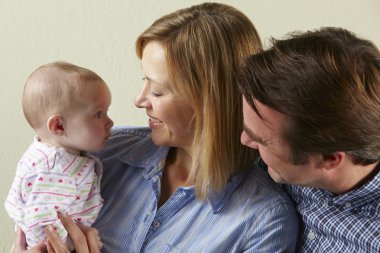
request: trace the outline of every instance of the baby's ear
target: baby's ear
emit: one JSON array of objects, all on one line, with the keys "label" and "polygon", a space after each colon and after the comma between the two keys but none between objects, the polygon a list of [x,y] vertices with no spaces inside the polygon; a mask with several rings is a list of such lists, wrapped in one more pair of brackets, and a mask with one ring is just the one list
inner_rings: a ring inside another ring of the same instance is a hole
[{"label": "baby's ear", "polygon": [[56,114],[49,117],[47,123],[47,127],[50,132],[55,135],[63,135],[64,133],[64,131],[63,120],[61,116],[57,114]]}]

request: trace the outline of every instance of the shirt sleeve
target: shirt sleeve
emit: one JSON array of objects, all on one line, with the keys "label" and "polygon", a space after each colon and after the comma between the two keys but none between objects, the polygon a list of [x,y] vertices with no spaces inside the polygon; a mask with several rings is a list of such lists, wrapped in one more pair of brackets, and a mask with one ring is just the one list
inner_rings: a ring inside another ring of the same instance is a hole
[{"label": "shirt sleeve", "polygon": [[253,224],[252,227],[248,233],[247,240],[247,247],[243,252],[249,253],[268,252],[274,253],[291,252],[295,252],[295,249],[297,240],[299,224],[297,213],[290,203],[282,203],[277,205],[273,208],[265,211],[259,216]]},{"label": "shirt sleeve", "polygon": [[20,160],[18,164],[15,177],[13,181],[5,202],[5,208],[8,214],[16,223],[16,224],[20,224],[23,219],[24,215],[23,208],[24,210],[25,202],[25,194],[22,193],[22,187],[24,178],[27,176],[27,171],[28,171],[24,164],[22,160]]}]

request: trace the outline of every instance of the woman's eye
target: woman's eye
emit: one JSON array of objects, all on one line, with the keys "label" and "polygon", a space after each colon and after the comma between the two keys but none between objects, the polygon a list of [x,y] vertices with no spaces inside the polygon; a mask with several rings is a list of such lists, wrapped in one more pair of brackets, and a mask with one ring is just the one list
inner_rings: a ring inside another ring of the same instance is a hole
[{"label": "woman's eye", "polygon": [[161,96],[161,94],[159,93],[151,92],[152,96],[157,97]]}]

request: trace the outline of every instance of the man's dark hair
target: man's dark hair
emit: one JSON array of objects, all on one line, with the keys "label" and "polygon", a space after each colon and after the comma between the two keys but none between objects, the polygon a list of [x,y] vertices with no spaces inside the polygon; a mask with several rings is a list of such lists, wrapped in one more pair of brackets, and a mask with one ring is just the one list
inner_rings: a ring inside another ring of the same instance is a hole
[{"label": "man's dark hair", "polygon": [[260,115],[253,102],[257,100],[269,107],[286,115],[287,120],[282,133],[283,138],[290,146],[292,153],[292,160],[294,164],[302,164],[306,162],[308,154],[322,154],[327,155],[337,151],[343,151],[351,155],[355,164],[369,165],[380,160],[380,52],[372,42],[357,37],[353,33],[341,28],[323,28],[319,30],[302,33],[292,33],[289,38],[278,40],[272,40],[273,45],[270,49],[249,57],[246,62],[239,84],[240,89],[250,106]]}]

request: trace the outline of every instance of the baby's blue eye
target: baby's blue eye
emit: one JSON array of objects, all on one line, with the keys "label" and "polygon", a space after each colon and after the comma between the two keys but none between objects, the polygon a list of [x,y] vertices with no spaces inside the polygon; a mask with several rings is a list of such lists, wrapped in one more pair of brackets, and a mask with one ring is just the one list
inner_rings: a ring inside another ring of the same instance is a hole
[{"label": "baby's blue eye", "polygon": [[101,118],[102,114],[102,112],[100,111],[96,113],[95,116],[95,117],[100,118]]}]

